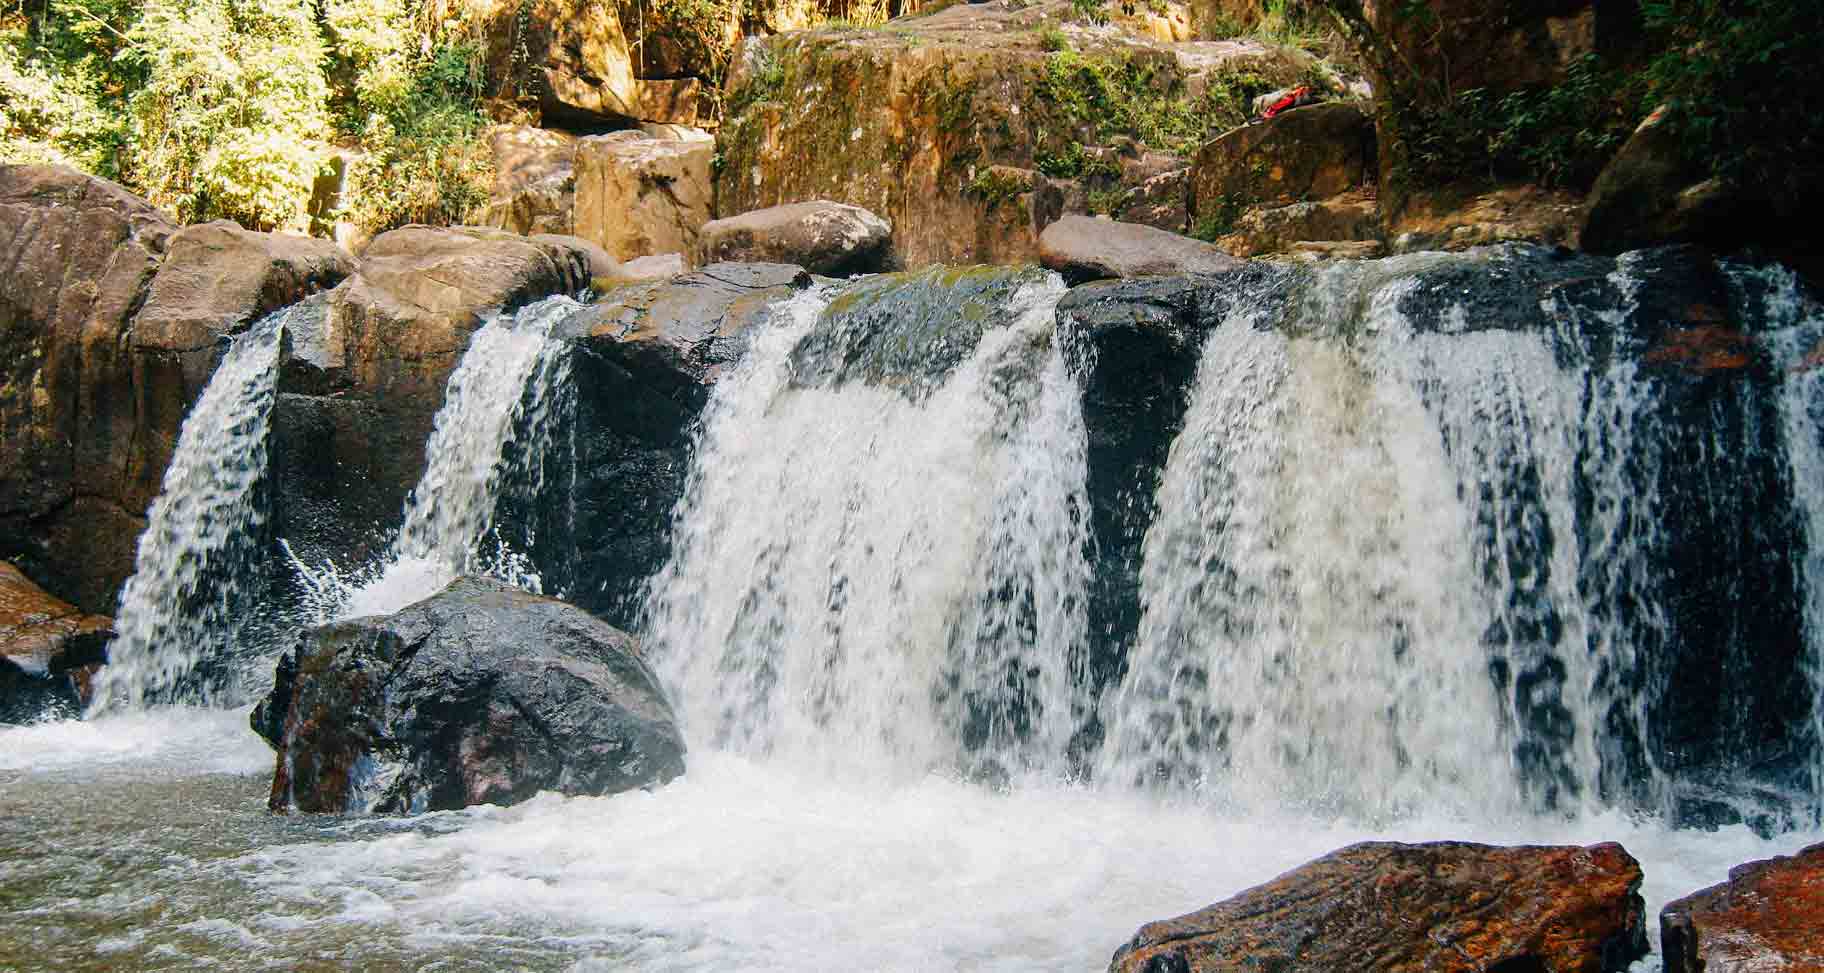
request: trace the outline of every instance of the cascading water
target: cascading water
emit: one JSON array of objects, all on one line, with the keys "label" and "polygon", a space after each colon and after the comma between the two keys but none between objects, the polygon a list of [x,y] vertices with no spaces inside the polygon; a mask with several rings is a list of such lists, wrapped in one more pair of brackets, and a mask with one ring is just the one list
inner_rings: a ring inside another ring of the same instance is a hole
[{"label": "cascading water", "polygon": [[290,316],[307,312],[300,305],[266,317],[234,340],[181,428],[175,451],[139,542],[134,572],[121,593],[109,663],[98,675],[91,710],[120,706],[135,708],[151,701],[209,702],[235,674],[222,672],[202,681],[189,678],[202,661],[226,654],[243,624],[252,567],[261,552],[264,514],[255,494],[266,469],[268,431],[285,328]]},{"label": "cascading water", "polygon": [[690,481],[677,515],[672,558],[653,583],[648,630],[691,732],[701,744],[892,779],[946,769],[974,772],[1058,771],[1084,706],[1080,675],[1086,578],[1081,407],[1060,353],[1049,341],[1053,307],[1064,289],[1054,279],[1025,282],[1007,300],[1011,324],[988,331],[952,372],[922,395],[881,382],[842,381],[829,388],[795,385],[792,353],[819,322],[826,298],[811,292],[796,299],[784,323],[758,339],[741,371],[720,383],[706,415]]},{"label": "cascading water", "polygon": [[406,501],[403,523],[383,562],[346,580],[331,566],[294,565],[308,590],[307,603],[318,619],[390,613],[431,595],[463,573],[486,573],[537,592],[541,582],[524,557],[497,539],[491,550],[488,543],[502,495],[510,490],[536,496],[544,484],[547,455],[566,400],[569,365],[568,345],[552,332],[582,305],[558,295],[532,304],[513,314],[491,313],[476,331],[450,379],[426,449],[426,470]]},{"label": "cascading water", "polygon": [[[1103,774],[1122,782],[1162,780],[1206,790],[1221,801],[1252,808],[1292,803],[1374,814],[1501,802],[1511,782],[1473,601],[1478,578],[1465,544],[1472,514],[1458,498],[1445,451],[1416,390],[1355,358],[1333,334],[1287,337],[1259,327],[1256,308],[1236,313],[1209,337],[1187,420],[1166,466],[1141,570],[1142,621],[1125,683],[1106,700],[1108,733]],[[1385,299],[1370,312],[1372,322],[1390,315]]]}]

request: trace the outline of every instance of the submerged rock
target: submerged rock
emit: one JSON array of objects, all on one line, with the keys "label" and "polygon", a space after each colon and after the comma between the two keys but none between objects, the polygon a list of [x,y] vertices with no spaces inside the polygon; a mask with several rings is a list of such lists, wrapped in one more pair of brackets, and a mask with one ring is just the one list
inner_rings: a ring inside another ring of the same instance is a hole
[{"label": "submerged rock", "polygon": [[1242,262],[1210,244],[1151,226],[1069,215],[1049,225],[1040,236],[1040,259],[1042,266],[1057,271],[1069,281],[1198,273],[1222,273],[1240,268]]},{"label": "submerged rock", "polygon": [[43,591],[14,566],[0,560],[0,723],[28,721],[47,714],[72,715],[88,702],[89,677],[105,659],[105,644],[113,636],[111,618],[83,614],[78,608]]},{"label": "submerged rock", "polygon": [[514,804],[547,789],[569,794],[610,794],[667,781],[683,773],[684,742],[656,678],[640,657],[635,639],[571,605],[484,579],[462,577],[438,594],[392,615],[337,622],[307,631],[280,664],[273,691],[253,714],[253,726],[278,752],[269,806],[277,812],[419,812],[487,803]]},{"label": "submerged rock", "polygon": [[1640,866],[1620,845],[1503,847],[1457,842],[1411,845],[1373,841],[1344,848],[1199,912],[1146,925],[1115,954],[1109,970],[1124,973],[1205,973],[1252,970],[1324,973],[1346,970],[1533,971],[1540,973],[1601,973],[1621,970],[1646,953]]},{"label": "submerged rock", "polygon": [[1748,973],[1752,971],[1775,970],[1796,972],[1824,970],[1824,844],[1815,844],[1795,854],[1744,864],[1730,869],[1729,880],[1667,904],[1660,913],[1663,958],[1666,973]]},{"label": "submerged rock", "polygon": [[815,274],[839,276],[876,272],[887,268],[890,261],[891,224],[862,207],[820,200],[764,208],[704,224],[696,253],[699,264],[726,261],[757,261],[796,264]]}]

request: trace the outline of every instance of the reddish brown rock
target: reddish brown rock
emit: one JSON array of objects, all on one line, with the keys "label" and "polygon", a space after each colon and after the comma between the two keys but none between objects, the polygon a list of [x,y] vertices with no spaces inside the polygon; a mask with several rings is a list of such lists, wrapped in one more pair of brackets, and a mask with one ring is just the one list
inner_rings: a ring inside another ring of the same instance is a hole
[{"label": "reddish brown rock", "polygon": [[143,523],[140,516],[159,485],[163,467],[144,461],[142,419],[136,412],[128,328],[177,229],[160,211],[116,185],[63,167],[0,166],[0,458],[0,555],[20,564],[49,589],[89,611],[107,611],[132,565],[133,540]]},{"label": "reddish brown rock", "polygon": [[1344,848],[1199,912],[1143,926],[1114,956],[1110,971],[1204,973],[1274,970],[1278,973],[1332,973],[1347,970],[1471,973],[1533,971],[1540,973],[1599,973],[1622,970],[1646,952],[1640,866],[1620,845],[1503,847],[1454,842],[1408,845],[1373,841]]},{"label": "reddish brown rock", "polygon": [[1648,364],[1677,366],[1692,374],[1703,375],[1746,369],[1755,362],[1755,345],[1749,336],[1723,324],[1701,323],[1693,326],[1670,329],[1643,357]]},{"label": "reddish brown rock", "polygon": [[71,712],[87,702],[88,675],[105,659],[105,642],[112,636],[112,619],[83,613],[77,607],[46,593],[12,565],[0,560],[0,722],[30,720],[49,710]]},{"label": "reddish brown rock", "polygon": [[1815,844],[1794,855],[1747,863],[1731,869],[1727,881],[1665,905],[1660,914],[1663,959],[1666,973],[1754,973],[1777,970],[1783,973],[1824,973],[1824,844]]}]

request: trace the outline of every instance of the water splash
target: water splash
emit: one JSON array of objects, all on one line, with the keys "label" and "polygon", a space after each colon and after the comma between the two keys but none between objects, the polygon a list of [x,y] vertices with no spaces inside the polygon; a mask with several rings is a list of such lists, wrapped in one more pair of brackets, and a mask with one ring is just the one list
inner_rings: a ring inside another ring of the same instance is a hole
[{"label": "water splash", "polygon": [[569,345],[553,331],[582,305],[567,297],[555,295],[514,312],[486,315],[450,378],[426,448],[427,468],[405,503],[403,524],[382,561],[345,574],[332,564],[309,566],[292,559],[308,617],[316,621],[395,612],[440,590],[462,574],[486,574],[537,593],[542,581],[527,557],[503,540],[494,524],[498,508],[507,492],[535,498],[544,487],[547,456],[568,402]]},{"label": "water splash", "polygon": [[857,381],[816,388],[794,387],[791,352],[818,322],[827,294],[814,291],[795,297],[776,328],[760,335],[742,368],[719,385],[707,410],[689,481],[675,518],[672,557],[652,583],[646,627],[690,732],[702,744],[781,757],[802,765],[898,779],[940,770],[998,773],[1061,768],[1070,736],[1086,707],[1080,686],[1085,623],[1084,437],[1079,394],[1049,336],[1061,284],[1052,278],[1020,287],[1009,302],[1013,324],[989,330],[955,370],[921,393]]},{"label": "water splash", "polygon": [[183,425],[159,494],[147,513],[148,524],[139,541],[134,570],[121,594],[116,615],[117,637],[109,647],[110,662],[97,676],[92,713],[114,707],[137,708],[151,702],[209,703],[220,694],[232,694],[233,672],[197,673],[200,663],[231,653],[252,591],[266,513],[257,499],[257,488],[266,471],[269,427],[285,325],[298,306],[268,316],[234,339]]}]

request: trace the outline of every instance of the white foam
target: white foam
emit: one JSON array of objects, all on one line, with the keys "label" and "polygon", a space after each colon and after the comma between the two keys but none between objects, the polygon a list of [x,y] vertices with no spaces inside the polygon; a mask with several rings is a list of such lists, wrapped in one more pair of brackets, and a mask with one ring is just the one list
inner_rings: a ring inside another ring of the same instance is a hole
[{"label": "white foam", "polygon": [[201,773],[246,774],[271,770],[273,763],[272,750],[249,729],[247,708],[224,710],[181,706],[105,714],[89,720],[74,720],[18,726],[0,726],[0,770],[50,771],[128,763],[145,770],[173,769],[185,776]]}]

